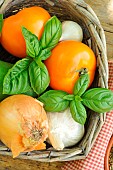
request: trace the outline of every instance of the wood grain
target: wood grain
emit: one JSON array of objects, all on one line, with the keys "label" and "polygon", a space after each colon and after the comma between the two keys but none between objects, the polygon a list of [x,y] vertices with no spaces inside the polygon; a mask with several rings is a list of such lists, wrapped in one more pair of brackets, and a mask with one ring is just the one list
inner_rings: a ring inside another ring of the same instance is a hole
[{"label": "wood grain", "polygon": [[60,162],[52,163],[44,163],[28,160],[13,159],[9,156],[1,156],[0,154],[0,170],[60,170],[62,165],[64,164]]},{"label": "wood grain", "polygon": [[[101,23],[104,29],[106,37],[107,43],[107,47],[108,59],[113,59],[113,0],[97,0],[93,1],[89,0],[85,0],[85,2],[89,4],[95,12],[100,20]],[[0,170],[60,170],[64,163],[59,162],[51,163],[42,163],[34,161],[27,160],[13,159],[11,157],[7,156],[1,156],[0,154]]]},{"label": "wood grain", "polygon": [[108,59],[113,59],[113,0],[97,0],[93,1],[89,0],[85,0],[86,3],[90,5],[95,12],[99,19],[102,25],[105,32],[107,45],[107,51]]}]

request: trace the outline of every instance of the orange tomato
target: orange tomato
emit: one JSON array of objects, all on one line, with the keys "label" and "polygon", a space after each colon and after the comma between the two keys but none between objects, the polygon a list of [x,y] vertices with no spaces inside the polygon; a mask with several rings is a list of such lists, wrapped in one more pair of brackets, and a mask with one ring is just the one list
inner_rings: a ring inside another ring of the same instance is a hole
[{"label": "orange tomato", "polygon": [[26,8],[22,10],[16,14],[5,19],[4,20],[3,29],[2,27],[1,42],[2,46],[10,53],[13,55],[21,58],[26,57],[26,47],[24,39],[22,35],[21,27],[23,26],[25,27],[34,34],[40,39],[41,36],[44,29],[44,25],[50,17],[49,13],[44,9],[40,7],[35,6],[33,7]]},{"label": "orange tomato", "polygon": [[96,67],[96,58],[92,50],[86,45],[80,42],[72,41],[61,41],[52,51],[52,53],[50,57],[45,61],[45,65],[46,65],[49,72],[50,78],[50,87],[57,90],[62,90],[72,94],[74,86],[74,85],[78,78],[79,78],[79,73],[76,71],[79,70],[82,68],[87,68],[90,78],[90,82],[89,87],[93,81],[95,73]]}]

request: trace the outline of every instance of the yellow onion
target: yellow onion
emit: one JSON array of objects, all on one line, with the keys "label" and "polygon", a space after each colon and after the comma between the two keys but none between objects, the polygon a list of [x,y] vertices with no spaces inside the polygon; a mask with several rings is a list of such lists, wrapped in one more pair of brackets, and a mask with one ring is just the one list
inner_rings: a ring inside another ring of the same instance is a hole
[{"label": "yellow onion", "polygon": [[29,96],[21,94],[22,95],[14,95],[7,98],[0,103],[0,140],[8,147],[12,150],[13,157],[19,156],[20,152],[26,152],[34,150],[39,150],[47,148],[44,142],[48,136],[48,122],[46,113],[43,107],[43,104],[37,100]]}]

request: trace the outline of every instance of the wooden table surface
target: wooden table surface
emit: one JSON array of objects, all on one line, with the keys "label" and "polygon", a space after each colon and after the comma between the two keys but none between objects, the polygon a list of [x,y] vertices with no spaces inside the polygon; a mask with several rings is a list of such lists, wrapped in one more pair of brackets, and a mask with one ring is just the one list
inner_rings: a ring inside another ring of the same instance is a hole
[{"label": "wooden table surface", "polygon": [[[93,1],[89,0],[85,0],[85,2],[89,4],[95,12],[100,20],[101,23],[105,31],[106,39],[107,43],[108,59],[113,59],[113,0],[97,0]],[[60,162],[50,163],[42,163],[34,161],[27,160],[13,159],[11,157],[5,156],[0,156],[0,170],[58,170],[62,169],[60,167],[65,163]]]}]

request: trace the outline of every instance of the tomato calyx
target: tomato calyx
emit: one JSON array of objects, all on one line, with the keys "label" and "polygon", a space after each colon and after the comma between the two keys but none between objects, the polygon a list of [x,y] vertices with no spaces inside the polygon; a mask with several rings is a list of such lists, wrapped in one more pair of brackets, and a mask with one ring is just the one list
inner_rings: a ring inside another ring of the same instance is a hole
[{"label": "tomato calyx", "polygon": [[79,76],[82,75],[86,74],[87,72],[88,74],[88,69],[86,68],[82,68],[78,70],[75,71],[78,72],[79,72]]}]

